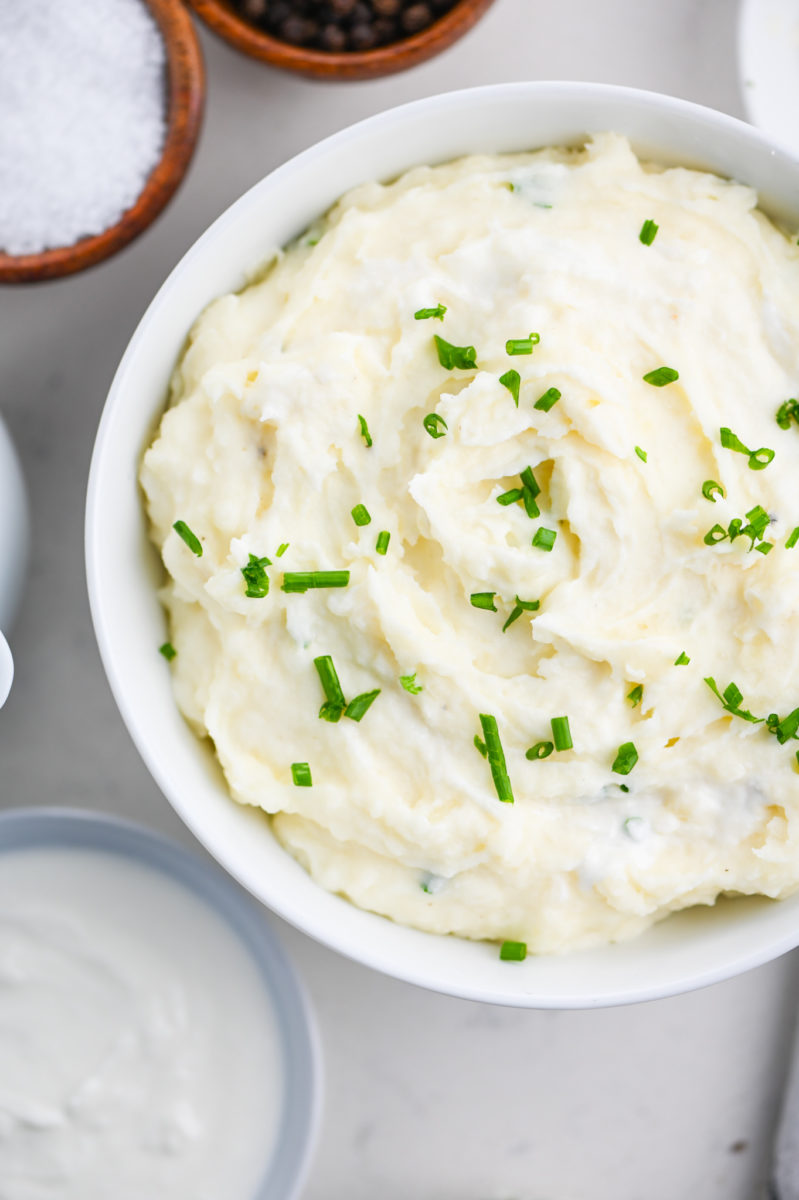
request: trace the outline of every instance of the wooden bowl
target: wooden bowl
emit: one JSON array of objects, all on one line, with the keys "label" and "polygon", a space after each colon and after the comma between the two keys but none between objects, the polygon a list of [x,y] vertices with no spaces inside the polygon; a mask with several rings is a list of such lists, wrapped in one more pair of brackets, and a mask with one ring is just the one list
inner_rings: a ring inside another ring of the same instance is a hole
[{"label": "wooden bowl", "polygon": [[85,237],[72,244],[25,255],[10,255],[0,250],[0,283],[31,282],[64,276],[83,270],[115,254],[148,227],[165,206],[183,179],[192,156],[201,124],[205,92],[204,64],[196,32],[189,14],[179,0],[144,0],[159,27],[165,45],[167,102],[166,107],[166,136],[160,159],[152,171],[135,203],[125,212],[117,223],[99,234]]},{"label": "wooden bowl", "polygon": [[276,38],[248,21],[233,9],[232,0],[188,0],[189,4],[213,31],[243,53],[278,67],[309,76],[326,79],[369,79],[398,72],[422,62],[444,50],[470,29],[495,0],[457,0],[455,6],[424,29],[401,40],[363,51],[330,52],[294,45]]}]

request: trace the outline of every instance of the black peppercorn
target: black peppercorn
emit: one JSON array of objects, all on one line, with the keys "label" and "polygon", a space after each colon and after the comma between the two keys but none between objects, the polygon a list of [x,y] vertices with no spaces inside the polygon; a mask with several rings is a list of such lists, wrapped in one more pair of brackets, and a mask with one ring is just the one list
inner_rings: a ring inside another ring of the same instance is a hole
[{"label": "black peppercorn", "polygon": [[424,28],[431,23],[433,16],[428,3],[414,3],[403,11],[400,19],[403,30],[409,34],[417,32]]},{"label": "black peppercorn", "polygon": [[372,49],[377,43],[377,37],[373,25],[365,23],[360,23],[352,27],[349,34],[349,43],[352,49],[360,51]]},{"label": "black peppercorn", "polygon": [[301,16],[292,14],[283,21],[280,27],[280,36],[288,42],[299,45],[306,45],[316,37],[318,32],[317,22]]},{"label": "black peppercorn", "polygon": [[346,49],[347,43],[347,33],[337,24],[329,23],[322,28],[318,41],[321,49],[331,52],[340,52]]},{"label": "black peppercorn", "polygon": [[372,6],[377,15],[383,17],[394,17],[399,13],[402,7],[402,0],[372,0]]}]

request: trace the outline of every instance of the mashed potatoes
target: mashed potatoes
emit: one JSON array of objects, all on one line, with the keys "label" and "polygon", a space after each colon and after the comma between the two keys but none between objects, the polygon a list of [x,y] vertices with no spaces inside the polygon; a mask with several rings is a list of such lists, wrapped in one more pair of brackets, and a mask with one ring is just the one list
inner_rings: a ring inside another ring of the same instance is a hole
[{"label": "mashed potatoes", "polygon": [[560,951],[632,936],[670,911],[734,892],[784,896],[799,885],[799,713],[799,550],[790,535],[799,522],[799,406],[784,405],[799,388],[799,249],[756,210],[753,191],[704,173],[640,165],[623,138],[603,134],[582,150],[472,158],[358,188],[277,260],[262,282],[213,303],[197,322],[174,380],[172,402],[141,469],[155,540],[166,564],[176,700],[199,734],[211,736],[234,798],[271,813],[276,835],[323,886],[403,923],[473,938],[522,940],[538,952]]}]

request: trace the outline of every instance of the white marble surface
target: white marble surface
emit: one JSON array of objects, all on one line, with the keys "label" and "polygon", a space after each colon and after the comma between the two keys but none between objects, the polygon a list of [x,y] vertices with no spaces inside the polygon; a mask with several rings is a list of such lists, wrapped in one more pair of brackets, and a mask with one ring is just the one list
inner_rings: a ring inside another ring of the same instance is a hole
[{"label": "white marble surface", "polygon": [[[0,720],[0,805],[75,804],[127,814],[191,843],[137,757],[109,695],[94,644],[85,592],[82,538],[84,488],[94,431],[113,369],[146,303],[171,266],[208,222],[242,190],[287,156],[346,123],[403,100],[468,84],[518,78],[569,78],[608,81],[675,93],[741,115],[734,54],[735,0],[500,0],[473,33],[443,57],[396,78],[367,84],[322,85],[272,72],[204,36],[209,76],[208,116],[196,160],[182,191],[155,227],[113,261],[78,278],[45,285],[0,289],[0,405],[23,458],[33,504],[33,555],[22,615],[12,638],[19,674]],[[755,1200],[760,1197],[796,998],[798,961],[790,957],[705,992],[625,1010],[560,1014],[500,1010],[441,997],[376,976],[281,925],[280,932],[311,992],[319,1018],[327,1069],[327,1099],[322,1134],[304,1200],[696,1200]]]}]

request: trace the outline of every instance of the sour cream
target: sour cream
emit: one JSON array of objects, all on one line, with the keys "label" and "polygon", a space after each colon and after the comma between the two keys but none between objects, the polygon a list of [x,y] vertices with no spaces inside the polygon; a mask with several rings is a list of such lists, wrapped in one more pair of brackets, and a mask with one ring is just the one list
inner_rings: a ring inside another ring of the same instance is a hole
[{"label": "sour cream", "polygon": [[[532,951],[559,951],[631,936],[674,910],[733,892],[785,896],[799,883],[799,783],[795,747],[725,709],[704,678],[739,685],[745,699],[730,707],[784,716],[799,706],[799,548],[785,548],[799,520],[799,422],[781,430],[774,414],[799,389],[799,248],[759,212],[753,190],[705,173],[640,164],[624,139],[607,133],[579,149],[472,158],[358,188],[277,260],[261,282],[215,303],[199,318],[176,372],[170,406],[141,468],[154,539],[164,558],[177,702],[200,736],[211,736],[234,798],[272,814],[275,833],[322,885],[392,919],[440,933],[525,940]],[[313,659],[331,655],[346,698],[381,689],[362,721],[318,719],[323,693]],[[515,803],[503,803],[474,736],[482,737],[480,713],[495,717]],[[280,590],[285,572],[348,570],[348,586],[299,594]],[[707,544],[705,534],[762,510],[768,518],[757,534]],[[552,739],[551,720],[568,715],[574,747],[530,761],[525,752]],[[252,557],[268,560],[269,595],[248,598],[242,572]],[[540,517],[507,500],[528,466],[534,473]],[[448,367],[433,337],[475,350],[476,367]],[[749,454],[721,445],[722,426],[753,450],[775,450],[765,469],[751,469]],[[638,759],[629,774],[614,772],[620,749],[631,742]],[[172,526],[184,520],[203,545],[196,557]],[[310,764],[312,787],[292,784],[295,762]],[[531,335],[530,353],[508,354],[506,342]],[[713,501],[701,492],[709,479],[724,489]],[[372,522],[355,524],[355,506],[365,505]],[[386,555],[376,553],[381,530],[391,533]],[[648,220],[659,226],[654,240],[639,237]],[[476,593],[490,593],[489,607],[474,607]],[[414,314],[441,306],[441,318]]]},{"label": "sour cream", "polygon": [[232,930],[203,901],[159,872],[120,856],[76,849],[41,848],[0,854],[0,1200],[253,1200],[274,1147],[282,1089],[280,1054],[271,1003],[255,964]]}]

